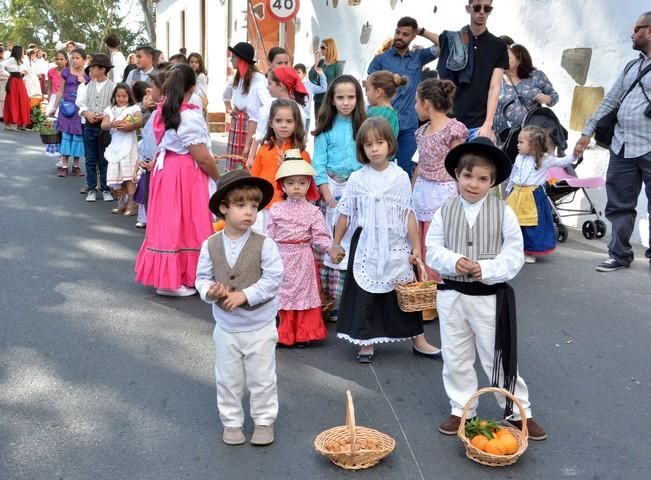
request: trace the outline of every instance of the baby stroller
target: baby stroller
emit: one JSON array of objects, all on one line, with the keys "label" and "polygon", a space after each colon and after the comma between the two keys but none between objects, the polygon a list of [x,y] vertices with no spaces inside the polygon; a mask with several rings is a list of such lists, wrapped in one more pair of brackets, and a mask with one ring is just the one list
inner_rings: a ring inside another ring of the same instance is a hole
[{"label": "baby stroller", "polygon": [[[601,218],[601,212],[597,212],[587,190],[591,188],[602,188],[605,184],[604,177],[578,178],[574,173],[574,168],[582,162],[582,156],[574,165],[566,168],[556,167],[549,168],[545,187],[552,211],[552,215],[557,235],[557,241],[561,243],[566,242],[568,235],[568,228],[562,224],[561,217],[588,215],[596,215],[596,220],[586,220],[582,226],[582,234],[586,239],[601,238],[606,234],[606,224]],[[589,209],[571,209],[563,206],[572,202],[580,189],[589,203]]]},{"label": "baby stroller", "polygon": [[550,108],[541,106],[535,106],[528,111],[520,125],[514,125],[509,129],[500,132],[498,140],[498,145],[509,157],[514,163],[518,153],[517,146],[518,135],[525,126],[537,126],[549,131],[551,140],[556,148],[558,156],[563,156],[567,146],[568,132],[562,125],[554,113]]}]

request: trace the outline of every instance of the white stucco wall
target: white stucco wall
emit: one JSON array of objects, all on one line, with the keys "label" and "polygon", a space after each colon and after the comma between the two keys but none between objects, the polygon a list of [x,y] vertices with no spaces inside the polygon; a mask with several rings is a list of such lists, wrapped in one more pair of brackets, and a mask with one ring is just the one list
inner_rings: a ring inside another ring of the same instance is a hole
[{"label": "white stucco wall", "polygon": [[[651,6],[638,0],[509,0],[494,0],[495,9],[489,18],[488,29],[496,35],[508,34],[530,50],[535,65],[547,74],[560,96],[560,102],[553,108],[564,124],[568,126],[573,90],[576,84],[560,65],[562,51],[567,48],[586,47],[594,49],[586,85],[610,87],[628,60],[637,56],[631,48],[631,29],[638,15]],[[468,22],[464,7],[466,0],[444,0],[429,2],[418,0],[361,0],[360,6],[349,6],[347,0],[339,0],[337,8],[333,8],[334,0],[302,0],[298,19],[300,26],[296,34],[294,60],[310,66],[313,61],[313,38],[333,37],[337,42],[341,59],[346,60],[345,72],[364,79],[367,66],[381,42],[392,34],[397,20],[404,15],[414,16],[421,26],[436,32],[446,29],[457,29]],[[207,44],[211,95],[211,110],[222,109],[221,92],[226,80],[226,46],[246,39],[245,16],[246,0],[226,0],[224,7],[219,0],[207,1],[210,27],[207,31],[210,39]],[[186,8],[188,17],[200,0],[162,0],[158,6],[158,25],[159,45],[165,45],[164,32],[166,18],[178,18],[181,9]],[[578,170],[579,176],[605,175],[609,155],[605,150],[595,147],[586,151],[584,164]],[[601,189],[590,193],[599,210],[603,211],[606,193]],[[368,44],[360,45],[362,25],[369,23],[372,28]],[[192,51],[192,35],[199,35],[190,26],[187,31],[188,52]],[[637,211],[646,216],[646,199],[642,193]],[[580,224],[584,219],[569,218],[564,222],[570,225]],[[577,139],[579,133],[570,131],[570,145]],[[228,5],[231,1],[231,21],[228,29]],[[419,38],[416,42],[427,46],[427,40]],[[170,47],[174,52],[177,48],[172,37]],[[633,241],[640,242],[636,229]],[[579,203],[585,205],[585,201],[579,198]]]}]

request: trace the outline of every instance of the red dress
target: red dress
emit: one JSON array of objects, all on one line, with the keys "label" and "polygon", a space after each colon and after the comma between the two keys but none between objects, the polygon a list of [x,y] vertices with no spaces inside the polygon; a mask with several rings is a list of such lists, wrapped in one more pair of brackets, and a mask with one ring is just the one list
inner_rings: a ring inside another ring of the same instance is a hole
[{"label": "red dress", "polygon": [[283,282],[279,291],[280,303],[280,324],[278,328],[278,342],[287,345],[325,339],[327,332],[321,314],[320,288],[312,246],[314,244],[325,250],[331,245],[331,239],[326,226],[324,217],[319,208],[305,200],[293,200],[289,199],[275,204],[270,208],[267,233],[278,245],[284,268]]},{"label": "red dress", "polygon": [[[25,84],[17,69],[10,67],[15,66],[20,69],[15,60],[11,58],[6,61],[4,66],[9,72],[11,76],[8,80],[5,100],[3,112],[3,124],[8,125],[15,124],[20,127],[23,127],[31,124],[31,106]],[[9,67],[16,72],[9,71]]]}]

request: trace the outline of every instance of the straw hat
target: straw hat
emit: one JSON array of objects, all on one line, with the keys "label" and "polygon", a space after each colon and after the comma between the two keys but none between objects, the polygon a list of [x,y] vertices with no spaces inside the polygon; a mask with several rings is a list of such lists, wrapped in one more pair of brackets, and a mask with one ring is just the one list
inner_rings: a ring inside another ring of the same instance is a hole
[{"label": "straw hat", "polygon": [[275,177],[277,181],[290,176],[298,176],[298,175],[311,177],[316,176],[316,172],[313,167],[309,163],[302,159],[289,159],[285,158],[285,161],[280,166]]}]

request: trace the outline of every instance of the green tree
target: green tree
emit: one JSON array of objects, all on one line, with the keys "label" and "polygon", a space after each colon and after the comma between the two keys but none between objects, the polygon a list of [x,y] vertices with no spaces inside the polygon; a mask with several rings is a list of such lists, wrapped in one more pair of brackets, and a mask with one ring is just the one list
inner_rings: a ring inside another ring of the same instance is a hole
[{"label": "green tree", "polygon": [[125,27],[125,18],[118,13],[119,0],[114,0],[0,0],[0,39],[6,44],[11,43],[24,45],[35,43],[46,49],[53,50],[58,42],[73,40],[85,44],[89,52],[107,51],[102,41],[110,33],[116,33],[121,40],[123,51],[132,51],[136,44],[148,43],[144,22],[138,31],[131,31]]}]

